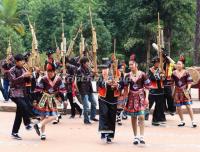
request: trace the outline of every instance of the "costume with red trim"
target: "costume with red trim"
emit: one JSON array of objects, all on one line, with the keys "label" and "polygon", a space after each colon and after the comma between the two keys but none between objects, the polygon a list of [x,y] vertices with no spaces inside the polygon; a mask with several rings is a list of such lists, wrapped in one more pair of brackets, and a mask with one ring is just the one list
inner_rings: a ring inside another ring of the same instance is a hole
[{"label": "costume with red trim", "polygon": [[145,86],[147,89],[150,85],[150,81],[145,73],[141,71],[138,71],[136,75],[133,75],[130,71],[130,73],[126,75],[124,83],[125,87],[128,91],[128,101],[126,105],[124,110],[128,115],[133,116],[143,115],[145,114],[145,110],[148,104],[147,100],[146,99],[146,95],[144,90]]},{"label": "costume with red trim", "polygon": [[[64,85],[60,76],[56,76],[56,75],[51,79],[50,79],[47,74],[46,76],[42,77],[40,81],[37,85],[35,91],[37,93],[42,93],[42,96],[39,102],[34,107],[34,111],[35,113],[40,115],[41,116],[56,116],[57,114],[57,102],[58,97],[64,98],[63,93],[65,93],[65,85]],[[47,64],[46,68],[48,72],[49,71],[55,71],[55,67],[51,64]]]},{"label": "costume with red trim", "polygon": [[[116,119],[117,105],[117,98],[119,97],[120,93],[120,86],[118,82],[115,81],[118,79],[114,79],[118,76],[119,72],[118,70],[113,72],[113,68],[115,66],[111,65],[112,67],[111,69],[109,69],[110,65],[106,64],[103,70],[102,71],[102,76],[100,76],[98,82],[97,80],[97,85],[99,97],[98,99],[99,103],[99,132],[101,133],[101,137],[102,139],[106,138],[107,139],[114,138],[115,134]],[[115,72],[115,77],[114,75]]]},{"label": "costume with red trim", "polygon": [[155,66],[160,62],[160,59],[158,57],[154,57],[152,61],[152,63],[155,65],[149,69],[148,76],[151,82],[151,83],[149,91],[149,95],[148,100],[149,98],[149,110],[151,109],[155,101],[155,110],[154,108],[153,116],[152,125],[156,125],[156,126],[160,124],[160,122],[165,122],[166,120],[164,112],[165,110],[164,92],[164,87],[163,82],[164,78],[161,74],[161,72],[159,68]]},{"label": "costume with red trim", "polygon": [[[190,93],[188,92],[187,91],[187,86],[193,82],[192,78],[188,72],[189,71],[184,70],[184,72],[182,76],[180,77],[178,76],[178,72],[179,71],[175,70],[172,75],[172,80],[175,85],[174,98],[176,106],[188,105],[192,104],[191,97]],[[179,62],[180,61],[185,62],[185,60],[183,56],[180,56]]]}]

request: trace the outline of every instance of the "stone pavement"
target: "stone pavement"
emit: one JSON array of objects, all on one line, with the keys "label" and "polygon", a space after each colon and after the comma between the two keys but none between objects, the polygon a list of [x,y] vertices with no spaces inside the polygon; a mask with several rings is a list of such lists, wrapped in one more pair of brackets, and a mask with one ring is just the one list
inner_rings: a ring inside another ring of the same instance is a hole
[{"label": "stone pavement", "polygon": [[[94,123],[90,126],[83,125],[83,121],[81,118],[69,119],[69,115],[63,117],[60,124],[56,125],[49,124],[47,127],[47,141],[40,141],[34,130],[30,131],[26,131],[22,123],[20,133],[23,139],[22,141],[17,141],[11,138],[10,135],[14,119],[15,113],[12,111],[15,111],[15,104],[12,102],[4,103],[1,94],[0,97],[0,152],[45,152],[43,151],[52,152],[56,151],[81,152],[124,152],[122,151],[129,152],[137,151],[142,152],[187,152],[189,151],[194,152],[200,152],[200,127],[195,128],[191,128],[191,123],[188,115],[184,115],[186,122],[186,126],[182,128],[178,128],[177,125],[179,123],[179,119],[177,115],[173,116],[167,116],[167,124],[162,126],[158,127],[151,126],[151,121],[146,121],[145,135],[145,139],[147,144],[144,146],[135,146],[132,144],[133,136],[130,120],[123,121],[123,126],[117,126],[116,133],[116,137],[113,144],[108,145],[101,142],[100,137],[98,133],[98,123]],[[196,122],[200,125],[200,101],[198,101],[197,91],[193,89],[192,93],[193,101],[194,101],[193,108],[196,114],[195,115]],[[68,113],[70,109],[69,106]]]},{"label": "stone pavement", "polygon": [[[178,116],[167,116],[168,123],[164,126],[158,127],[151,126],[150,121],[146,122],[145,134],[146,146],[136,146],[132,144],[133,136],[130,121],[130,117],[128,120],[124,121],[122,126],[117,126],[116,131],[116,135],[115,139],[113,143],[108,145],[102,142],[98,133],[98,123],[94,123],[89,126],[84,125],[81,118],[69,119],[69,115],[63,117],[60,124],[56,125],[49,124],[46,131],[47,137],[47,141],[40,141],[34,130],[30,131],[26,131],[23,124],[21,125],[21,129],[19,133],[22,136],[23,140],[17,141],[11,138],[10,134],[14,118],[14,113],[0,112],[0,152],[59,152],[63,151],[70,152],[136,152],[134,151],[143,152],[200,152],[200,128],[191,128],[191,123],[188,115],[184,115],[186,122],[186,126],[182,128],[178,128],[177,124],[179,120]],[[200,115],[195,114],[196,122],[200,122]]]}]

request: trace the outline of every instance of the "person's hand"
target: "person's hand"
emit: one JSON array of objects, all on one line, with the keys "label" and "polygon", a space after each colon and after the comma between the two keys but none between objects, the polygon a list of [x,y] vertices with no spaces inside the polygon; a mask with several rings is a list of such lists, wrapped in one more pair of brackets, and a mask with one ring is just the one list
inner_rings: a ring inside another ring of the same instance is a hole
[{"label": "person's hand", "polygon": [[26,72],[21,76],[26,77],[31,77],[33,75],[28,71]]},{"label": "person's hand", "polygon": [[117,88],[118,86],[118,84],[115,80],[112,84],[112,88]]},{"label": "person's hand", "polygon": [[165,77],[165,73],[163,72],[161,72],[160,75],[161,78],[164,78]]}]

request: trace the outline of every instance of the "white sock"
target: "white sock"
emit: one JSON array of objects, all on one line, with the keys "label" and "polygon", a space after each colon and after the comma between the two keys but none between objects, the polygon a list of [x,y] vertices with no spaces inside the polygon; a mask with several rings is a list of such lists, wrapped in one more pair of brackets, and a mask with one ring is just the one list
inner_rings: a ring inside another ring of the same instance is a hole
[{"label": "white sock", "polygon": [[42,134],[41,132],[41,136],[45,135],[44,131]]},{"label": "white sock", "polygon": [[37,124],[40,129],[42,127],[41,123],[39,123]]},{"label": "white sock", "polygon": [[193,119],[192,124],[195,123],[196,125],[196,123]]}]

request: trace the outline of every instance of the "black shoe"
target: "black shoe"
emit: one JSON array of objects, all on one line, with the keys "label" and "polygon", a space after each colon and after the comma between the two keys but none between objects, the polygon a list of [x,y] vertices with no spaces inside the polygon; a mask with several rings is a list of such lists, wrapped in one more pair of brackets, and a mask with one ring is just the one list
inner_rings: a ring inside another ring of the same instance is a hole
[{"label": "black shoe", "polygon": [[145,143],[144,139],[140,139],[140,144],[145,144]]},{"label": "black shoe", "polygon": [[22,138],[17,134],[19,133],[12,133],[12,135],[13,139],[22,140]]},{"label": "black shoe", "polygon": [[75,118],[75,116],[71,116],[68,118],[73,119]]},{"label": "black shoe", "polygon": [[59,113],[58,118],[58,119],[62,119],[62,117]]},{"label": "black shoe", "polygon": [[46,135],[41,135],[41,140],[46,140]]},{"label": "black shoe", "polygon": [[182,127],[185,126],[185,122],[180,122],[180,124],[178,124],[178,127]]},{"label": "black shoe", "polygon": [[195,128],[197,127],[197,124],[194,122],[192,122],[192,127]]},{"label": "black shoe", "polygon": [[35,123],[34,128],[35,130],[38,135],[39,137],[40,135],[40,129],[37,123],[36,125]]},{"label": "black shoe", "polygon": [[160,126],[160,123],[158,122],[152,122],[152,125],[155,126]]},{"label": "black shoe", "polygon": [[107,144],[111,144],[112,142],[111,138],[107,137],[106,138],[106,142]]},{"label": "black shoe", "polygon": [[122,115],[122,120],[127,120],[128,118],[128,116],[124,115]]},{"label": "black shoe", "polygon": [[54,123],[54,125],[59,123],[59,119],[52,122],[53,125]]},{"label": "black shoe", "polygon": [[5,98],[4,103],[6,103],[10,100],[8,99],[6,99]]},{"label": "black shoe", "polygon": [[120,122],[121,121],[118,117],[116,121],[116,122]]},{"label": "black shoe", "polygon": [[169,112],[170,115],[173,116],[175,115],[175,112]]},{"label": "black shoe", "polygon": [[138,145],[140,142],[141,141],[137,138],[134,138],[133,144],[136,145]]},{"label": "black shoe", "polygon": [[30,124],[25,127],[27,131],[28,129],[28,131],[32,130],[32,126]]},{"label": "black shoe", "polygon": [[54,124],[54,125],[59,123],[60,121],[59,116],[58,116],[55,121],[54,120],[52,124]]},{"label": "black shoe", "polygon": [[90,120],[97,122],[99,121],[99,120],[95,118],[94,118]]},{"label": "black shoe", "polygon": [[83,123],[86,125],[91,125],[92,123],[88,121]]},{"label": "black shoe", "polygon": [[120,120],[118,123],[119,126],[122,126],[122,122]]}]

